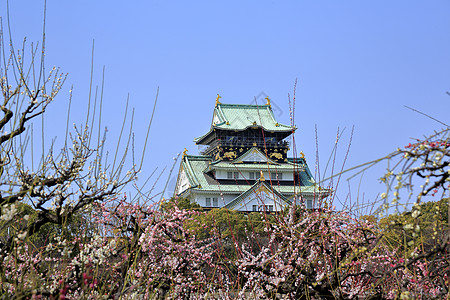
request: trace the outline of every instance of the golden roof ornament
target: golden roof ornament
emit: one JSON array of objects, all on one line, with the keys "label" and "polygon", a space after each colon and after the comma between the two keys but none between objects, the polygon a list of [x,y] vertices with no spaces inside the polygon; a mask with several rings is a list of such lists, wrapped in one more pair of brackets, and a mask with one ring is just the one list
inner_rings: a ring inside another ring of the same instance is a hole
[{"label": "golden roof ornament", "polygon": [[216,105],[221,104],[219,101],[220,98],[222,98],[218,93],[217,96],[215,106],[218,106]]},{"label": "golden roof ornament", "polygon": [[265,178],[262,170],[260,170],[260,181],[265,181]]},{"label": "golden roof ornament", "polygon": [[267,100],[266,105],[270,106],[271,104],[270,103],[270,99],[268,96],[265,98],[266,102]]},{"label": "golden roof ornament", "polygon": [[185,148],[183,152],[182,157],[183,159],[187,154],[188,150]]},{"label": "golden roof ornament", "polygon": [[300,153],[300,154],[303,160],[304,158],[305,160],[305,156],[302,150]]}]

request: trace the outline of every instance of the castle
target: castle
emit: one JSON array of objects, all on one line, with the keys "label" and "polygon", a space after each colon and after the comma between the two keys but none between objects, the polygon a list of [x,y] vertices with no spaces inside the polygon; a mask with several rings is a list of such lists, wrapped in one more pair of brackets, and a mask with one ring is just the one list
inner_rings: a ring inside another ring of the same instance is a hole
[{"label": "castle", "polygon": [[296,127],[278,123],[275,119],[269,97],[265,105],[221,104],[218,95],[213,113],[212,123],[209,132],[193,140],[198,145],[204,145],[205,149],[198,155],[188,155],[186,149],[183,153],[175,189],[175,196],[187,198],[206,209],[219,208],[223,207],[244,212],[259,211],[269,212],[282,210],[293,203],[305,205],[309,210],[317,207],[321,198],[329,194],[328,190],[321,189],[315,182],[303,154],[298,158],[288,158],[289,143],[287,139],[295,131]]}]

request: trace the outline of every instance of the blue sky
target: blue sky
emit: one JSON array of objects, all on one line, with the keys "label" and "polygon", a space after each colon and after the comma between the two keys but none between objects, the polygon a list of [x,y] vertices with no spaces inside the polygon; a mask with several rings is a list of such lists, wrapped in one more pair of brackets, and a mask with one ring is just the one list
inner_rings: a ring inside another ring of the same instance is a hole
[{"label": "blue sky", "polygon": [[[48,67],[57,66],[69,74],[65,89],[49,111],[50,118],[46,121],[48,135],[60,136],[65,123],[68,90],[73,83],[74,89],[72,122],[84,121],[88,96],[92,43],[95,39],[94,83],[100,85],[102,69],[105,65],[105,81],[103,123],[108,126],[108,137],[112,143],[119,132],[127,95],[135,110],[136,149],[141,149],[156,92],[159,86],[159,96],[155,118],[151,130],[142,179],[157,167],[170,166],[175,155],[186,147],[190,154],[197,154],[197,149],[192,140],[208,131],[216,94],[220,94],[224,103],[250,103],[260,95],[269,95],[277,109],[276,114],[280,122],[289,124],[288,93],[293,93],[294,81],[298,78],[295,116],[297,149],[305,153],[311,169],[315,168],[316,154],[315,125],[318,129],[320,166],[324,165],[334,144],[337,129],[345,129],[344,139],[339,146],[336,165],[340,165],[345,155],[352,125],[355,129],[346,167],[351,167],[382,156],[410,142],[411,138],[422,137],[443,126],[404,107],[407,105],[448,123],[448,110],[450,98],[445,92],[450,90],[450,1],[188,1],[65,1],[47,0],[46,61]],[[28,43],[39,40],[42,28],[43,4],[34,0],[15,0],[10,2],[10,16],[12,32],[16,44],[20,44],[25,35]],[[358,195],[369,202],[385,189],[375,180],[382,175],[383,166],[364,176],[362,184],[350,183],[353,202]],[[342,181],[338,193],[342,202],[348,191],[347,183]],[[1,0],[0,13],[6,26],[6,0]],[[157,185],[158,190],[162,190],[163,183]]]}]

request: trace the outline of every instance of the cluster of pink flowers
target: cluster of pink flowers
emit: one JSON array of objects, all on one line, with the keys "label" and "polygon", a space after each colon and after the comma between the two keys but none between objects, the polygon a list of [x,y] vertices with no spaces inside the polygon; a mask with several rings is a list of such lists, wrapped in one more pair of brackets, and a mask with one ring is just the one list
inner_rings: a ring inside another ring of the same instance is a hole
[{"label": "cluster of pink flowers", "polygon": [[446,148],[450,147],[450,143],[443,141],[436,141],[432,142],[426,141],[428,140],[422,141],[418,140],[418,143],[413,143],[415,144],[407,143],[409,144],[404,147],[407,149],[414,149],[420,147],[421,145],[426,147],[437,148]]}]

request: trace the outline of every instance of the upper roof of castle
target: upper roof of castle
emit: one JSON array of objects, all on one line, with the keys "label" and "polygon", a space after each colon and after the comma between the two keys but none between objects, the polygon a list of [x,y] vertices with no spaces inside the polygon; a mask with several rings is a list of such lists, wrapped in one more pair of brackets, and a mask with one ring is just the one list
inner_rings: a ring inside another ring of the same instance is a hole
[{"label": "upper roof of castle", "polygon": [[275,118],[270,104],[262,105],[225,104],[218,102],[214,109],[211,125],[209,132],[202,136],[194,139],[194,142],[199,143],[213,131],[216,129],[223,130],[238,131],[242,131],[248,128],[261,128],[269,132],[283,132],[287,133],[292,132],[296,129],[295,126],[291,126],[278,123]]}]

